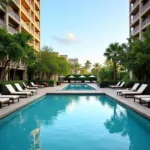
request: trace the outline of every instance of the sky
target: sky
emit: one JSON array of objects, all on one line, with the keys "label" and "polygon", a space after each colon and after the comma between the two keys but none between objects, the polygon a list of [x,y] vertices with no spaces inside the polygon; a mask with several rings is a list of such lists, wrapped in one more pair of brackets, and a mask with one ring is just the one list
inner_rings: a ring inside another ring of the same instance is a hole
[{"label": "sky", "polygon": [[128,0],[41,0],[41,46],[46,45],[52,47],[54,51],[58,52],[63,55],[68,55],[69,58],[78,58],[80,64],[84,64],[86,60],[90,60],[93,63],[99,63],[103,64],[106,58],[103,55],[103,54],[110,43],[118,42],[121,43],[126,42],[126,40],[129,36],[129,9]]}]

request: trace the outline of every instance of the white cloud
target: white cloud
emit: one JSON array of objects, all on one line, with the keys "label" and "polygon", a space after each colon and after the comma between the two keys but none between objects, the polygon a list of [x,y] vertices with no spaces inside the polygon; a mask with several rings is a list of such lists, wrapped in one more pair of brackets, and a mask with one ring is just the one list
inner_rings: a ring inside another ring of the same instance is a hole
[{"label": "white cloud", "polygon": [[68,33],[65,38],[63,38],[55,36],[52,37],[53,39],[62,44],[68,45],[77,43],[78,41],[76,37],[75,37],[73,33]]},{"label": "white cloud", "polygon": [[75,36],[71,33],[68,33],[67,35],[68,39],[72,41],[76,41],[76,40]]}]

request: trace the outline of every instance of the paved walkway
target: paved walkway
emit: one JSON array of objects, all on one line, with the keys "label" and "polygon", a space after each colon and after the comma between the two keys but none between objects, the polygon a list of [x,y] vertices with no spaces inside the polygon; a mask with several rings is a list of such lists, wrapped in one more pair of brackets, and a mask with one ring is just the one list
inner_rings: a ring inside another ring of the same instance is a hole
[{"label": "paved walkway", "polygon": [[113,98],[117,101],[127,106],[150,120],[150,109],[147,108],[147,105],[141,105],[137,102],[135,102],[134,103],[133,98],[124,98],[120,96],[117,96],[116,91],[108,88],[100,88],[95,84],[88,84],[97,90],[89,91],[64,91],[60,89],[62,89],[69,84],[63,84],[60,86],[53,87],[49,87],[43,88],[38,90],[38,94],[31,97],[25,98],[21,98],[19,103],[17,102],[13,104],[9,105],[11,106],[4,105],[4,108],[3,106],[1,110],[0,108],[0,118],[2,118],[24,106],[44,96],[49,93],[50,94],[105,94]]}]

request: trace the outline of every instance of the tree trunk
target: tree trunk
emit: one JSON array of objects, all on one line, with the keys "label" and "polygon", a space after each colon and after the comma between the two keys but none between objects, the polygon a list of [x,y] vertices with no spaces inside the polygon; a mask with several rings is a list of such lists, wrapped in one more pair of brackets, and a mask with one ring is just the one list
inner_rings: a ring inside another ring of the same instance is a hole
[{"label": "tree trunk", "polygon": [[117,71],[116,67],[116,63],[114,61],[114,80],[116,80],[116,73],[117,75],[116,71],[117,73],[116,69]]}]

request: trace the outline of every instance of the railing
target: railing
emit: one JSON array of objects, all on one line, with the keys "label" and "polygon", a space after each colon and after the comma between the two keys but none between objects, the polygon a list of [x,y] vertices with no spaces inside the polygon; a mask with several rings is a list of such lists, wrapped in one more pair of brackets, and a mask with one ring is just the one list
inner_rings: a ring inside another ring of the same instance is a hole
[{"label": "railing", "polygon": [[30,30],[30,28],[25,21],[21,20],[21,24],[27,29]]},{"label": "railing", "polygon": [[131,32],[132,36],[133,34],[134,36],[135,32],[136,34],[139,29],[139,25],[135,27]]},{"label": "railing", "polygon": [[35,11],[38,17],[40,16],[40,12],[39,11]]},{"label": "railing", "polygon": [[9,25],[8,27],[9,31],[13,34],[18,33],[18,31],[11,26]]},{"label": "railing", "polygon": [[40,48],[39,44],[35,44],[35,49],[38,49],[39,51]]},{"label": "railing", "polygon": [[39,22],[35,22],[36,26],[39,28],[40,27],[40,23]]},{"label": "railing", "polygon": [[32,34],[34,34],[34,30],[32,29],[30,30]]},{"label": "railing", "polygon": [[30,17],[30,13],[22,6],[23,11],[27,14],[26,15]]},{"label": "railing", "polygon": [[1,20],[0,18],[0,27],[5,27],[6,26],[4,20]]},{"label": "railing", "polygon": [[148,24],[149,22],[150,24],[150,16],[148,16],[142,23],[142,28]]},{"label": "railing", "polygon": [[149,1],[144,5],[142,7],[142,13],[150,7],[150,1]]},{"label": "railing", "polygon": [[40,6],[40,2],[36,0],[37,5]]},{"label": "railing", "polygon": [[34,23],[34,16],[31,16],[31,19]]},{"label": "railing", "polygon": [[36,37],[39,39],[40,37],[39,33],[37,33],[35,32]]},{"label": "railing", "polygon": [[133,23],[139,18],[139,14],[138,12],[135,16],[133,16],[132,20],[131,18],[131,23]]},{"label": "railing", "polygon": [[136,0],[136,1],[131,8],[131,11],[133,11],[137,6],[139,2],[139,0]]},{"label": "railing", "polygon": [[15,11],[14,13],[13,9],[9,8],[8,13],[9,11],[9,14],[13,16],[13,17],[19,21],[20,20],[19,16]]}]

